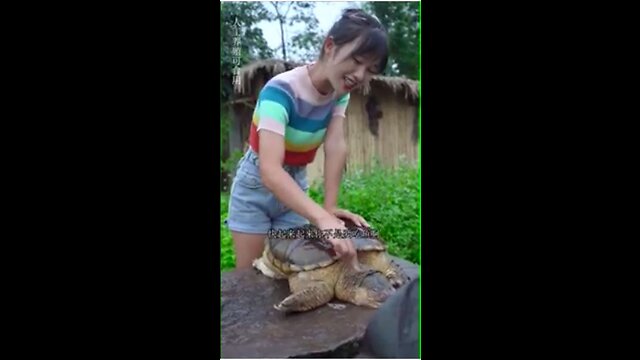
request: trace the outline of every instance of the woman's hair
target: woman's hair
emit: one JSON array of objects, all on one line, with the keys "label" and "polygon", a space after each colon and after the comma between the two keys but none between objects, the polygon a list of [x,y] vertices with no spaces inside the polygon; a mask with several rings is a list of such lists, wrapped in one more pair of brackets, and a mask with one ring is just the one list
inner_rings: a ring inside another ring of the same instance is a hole
[{"label": "woman's hair", "polygon": [[[378,61],[378,72],[382,73],[386,67],[388,59],[388,37],[386,31],[380,22],[372,16],[367,14],[360,9],[346,9],[339,20],[332,27],[326,37],[332,38],[334,44],[339,47],[357,39],[362,39],[349,56],[370,56]],[[324,58],[324,45],[320,54],[320,59]]]}]

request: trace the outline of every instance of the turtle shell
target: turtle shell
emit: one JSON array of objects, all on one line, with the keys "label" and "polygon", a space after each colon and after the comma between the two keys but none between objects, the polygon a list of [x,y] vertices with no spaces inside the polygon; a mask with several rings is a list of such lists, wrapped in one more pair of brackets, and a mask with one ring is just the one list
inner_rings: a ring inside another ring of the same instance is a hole
[{"label": "turtle shell", "polygon": [[[334,263],[338,259],[333,249],[331,244],[320,236],[321,232],[311,224],[267,237],[266,244],[272,257],[271,261],[279,263],[279,268],[289,269],[294,272],[307,271],[328,266]],[[347,225],[347,230],[349,230],[353,241],[357,251],[361,252],[366,251],[385,251],[387,246],[376,236],[367,230]]]}]

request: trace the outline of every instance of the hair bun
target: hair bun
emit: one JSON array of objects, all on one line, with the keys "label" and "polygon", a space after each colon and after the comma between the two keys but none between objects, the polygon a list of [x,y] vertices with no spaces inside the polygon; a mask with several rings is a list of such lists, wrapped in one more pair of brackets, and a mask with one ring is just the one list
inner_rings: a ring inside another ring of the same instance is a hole
[{"label": "hair bun", "polygon": [[362,20],[366,20],[367,14],[363,11],[360,9],[354,8],[345,9],[342,16],[348,18],[358,18]]},{"label": "hair bun", "polygon": [[364,10],[357,8],[348,8],[343,11],[342,18],[350,20],[359,20],[363,22],[367,25],[377,27],[382,27],[381,23],[376,17],[366,13]]},{"label": "hair bun", "polygon": [[348,14],[359,13],[364,14],[364,11],[362,9],[358,8],[348,8],[344,10],[343,14]]}]

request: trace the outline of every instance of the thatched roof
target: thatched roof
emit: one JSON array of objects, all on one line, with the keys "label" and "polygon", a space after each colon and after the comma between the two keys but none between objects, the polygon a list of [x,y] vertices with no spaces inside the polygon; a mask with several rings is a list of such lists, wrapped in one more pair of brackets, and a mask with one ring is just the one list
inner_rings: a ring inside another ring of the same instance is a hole
[{"label": "thatched roof", "polygon": [[[302,65],[302,63],[287,62],[275,59],[263,60],[251,63],[239,69],[234,89],[237,95],[251,95],[255,89],[252,89],[255,78],[260,75],[270,78],[276,75]],[[418,81],[400,77],[379,76],[375,76],[371,78],[370,86],[359,90],[364,95],[368,95],[372,87],[377,87],[390,89],[393,93],[402,94],[404,98],[412,102],[416,102],[418,98]]]}]

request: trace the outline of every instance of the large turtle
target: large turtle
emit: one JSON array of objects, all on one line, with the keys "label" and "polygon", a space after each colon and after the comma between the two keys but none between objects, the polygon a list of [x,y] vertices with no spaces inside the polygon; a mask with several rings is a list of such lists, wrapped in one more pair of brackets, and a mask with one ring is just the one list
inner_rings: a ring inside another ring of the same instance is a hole
[{"label": "large turtle", "polygon": [[329,242],[324,240],[316,228],[310,225],[287,232],[288,236],[284,234],[272,234],[266,238],[262,256],[253,262],[253,266],[266,276],[277,279],[288,279],[291,294],[273,307],[282,312],[299,312],[311,310],[327,303],[334,298],[357,305],[377,308],[400,286],[407,282],[409,278],[387,253],[385,244],[371,232],[348,223],[347,228],[352,238],[358,254],[360,269],[356,270],[344,261],[339,261]]}]

